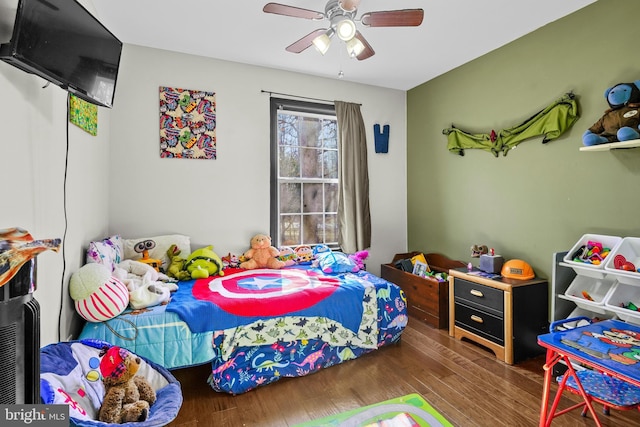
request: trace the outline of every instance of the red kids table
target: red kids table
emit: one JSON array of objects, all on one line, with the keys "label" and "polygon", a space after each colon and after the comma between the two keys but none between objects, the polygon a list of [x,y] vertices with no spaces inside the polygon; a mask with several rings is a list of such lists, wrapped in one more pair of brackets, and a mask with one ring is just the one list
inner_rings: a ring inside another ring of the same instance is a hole
[{"label": "red kids table", "polygon": [[[606,320],[569,330],[554,332],[538,336],[538,343],[547,349],[542,402],[539,426],[549,426],[554,418],[579,407],[583,407],[591,413],[597,426],[602,426],[591,402],[596,401],[613,408],[628,409],[637,407],[640,401],[633,405],[620,405],[621,398],[640,393],[640,327],[635,325],[616,320]],[[560,361],[567,365],[567,371],[559,381],[558,389],[550,409],[548,407],[554,366]],[[582,396],[584,402],[558,411],[558,405],[564,390],[571,390]],[[589,384],[585,383],[587,376],[578,374],[573,365],[580,365],[592,370],[588,373],[595,374],[596,380],[589,376]]]}]

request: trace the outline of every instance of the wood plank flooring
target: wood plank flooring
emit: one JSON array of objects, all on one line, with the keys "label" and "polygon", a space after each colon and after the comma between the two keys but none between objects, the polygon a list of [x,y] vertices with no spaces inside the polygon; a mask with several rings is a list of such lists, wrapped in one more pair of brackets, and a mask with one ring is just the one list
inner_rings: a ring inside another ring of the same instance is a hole
[{"label": "wood plank flooring", "polygon": [[[211,366],[207,365],[172,371],[182,384],[184,401],[178,417],[169,425],[173,427],[286,427],[412,393],[418,393],[454,425],[462,427],[538,426],[541,400],[544,356],[537,357],[512,366],[499,362],[491,352],[471,342],[452,339],[445,330],[436,329],[411,318],[400,343],[379,350],[359,358],[301,378],[284,379],[241,395],[234,396],[213,391],[206,382]],[[599,415],[603,426],[616,427],[640,426],[640,410],[627,411],[612,411],[610,416]],[[595,421],[590,416],[583,418],[577,410],[553,420],[553,426],[593,426]],[[579,401],[577,397],[566,392],[560,406],[567,407],[571,403]],[[596,404],[596,410],[601,414],[601,406]]]}]

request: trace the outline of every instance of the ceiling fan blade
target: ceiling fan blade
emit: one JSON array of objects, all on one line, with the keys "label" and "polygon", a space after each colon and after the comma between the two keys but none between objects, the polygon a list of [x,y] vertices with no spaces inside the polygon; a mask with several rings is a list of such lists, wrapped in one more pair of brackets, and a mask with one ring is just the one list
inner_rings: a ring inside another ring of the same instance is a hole
[{"label": "ceiling fan blade", "polygon": [[355,37],[356,38],[364,45],[364,49],[360,54],[356,56],[357,59],[361,61],[367,59],[375,54],[375,52],[371,46],[364,37],[359,31],[357,31]]},{"label": "ceiling fan blade", "polygon": [[324,14],[320,12],[315,11],[281,4],[277,3],[267,3],[263,8],[263,12],[268,13],[293,17],[315,20],[319,20],[324,18]]},{"label": "ceiling fan blade", "polygon": [[325,33],[326,33],[327,29],[317,29],[288,46],[285,50],[294,53],[300,53],[312,45],[313,40],[317,37]]},{"label": "ceiling fan blade", "polygon": [[340,7],[344,10],[348,12],[352,12],[356,10],[359,5],[360,1],[361,0],[339,0]]},{"label": "ceiling fan blade", "polygon": [[370,12],[362,15],[361,20],[362,24],[371,27],[386,27],[409,26],[418,26],[422,23],[424,15],[423,9],[406,9],[402,10]]}]

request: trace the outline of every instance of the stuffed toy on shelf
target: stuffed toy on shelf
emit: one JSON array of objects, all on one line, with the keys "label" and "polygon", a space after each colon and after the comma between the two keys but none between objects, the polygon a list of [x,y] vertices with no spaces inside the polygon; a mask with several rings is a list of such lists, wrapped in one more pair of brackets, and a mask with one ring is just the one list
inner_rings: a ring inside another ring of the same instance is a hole
[{"label": "stuffed toy on shelf", "polygon": [[640,79],[632,83],[619,83],[606,90],[604,95],[610,108],[606,110],[603,116],[583,134],[583,145],[588,146],[614,142],[634,140],[640,138]]}]

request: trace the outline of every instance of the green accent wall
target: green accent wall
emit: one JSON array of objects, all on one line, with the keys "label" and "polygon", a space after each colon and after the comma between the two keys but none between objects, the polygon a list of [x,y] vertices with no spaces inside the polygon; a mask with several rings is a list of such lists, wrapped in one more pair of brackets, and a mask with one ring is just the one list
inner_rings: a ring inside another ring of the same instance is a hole
[{"label": "green accent wall", "polygon": [[[472,244],[486,244],[507,260],[517,258],[526,260],[540,277],[551,278],[553,252],[569,250],[585,233],[640,237],[640,148],[599,152],[581,152],[583,132],[597,121],[608,107],[604,95],[605,89],[617,83],[640,80],[640,24],[640,2],[633,0],[601,0],[445,74],[412,89],[407,94],[407,172],[408,250],[443,253],[450,257],[478,265],[478,258],[470,258]],[[504,158],[479,149],[466,150],[463,157],[447,151],[447,137],[441,132],[452,125],[471,133],[488,133],[520,124],[569,91],[576,93],[581,117],[572,128],[557,139],[542,145],[542,137],[526,140]]]}]

